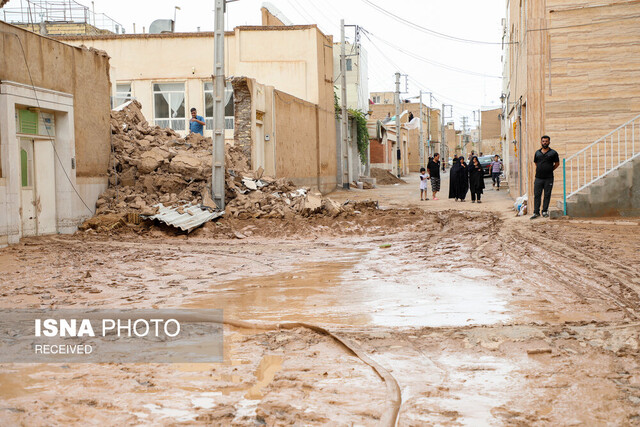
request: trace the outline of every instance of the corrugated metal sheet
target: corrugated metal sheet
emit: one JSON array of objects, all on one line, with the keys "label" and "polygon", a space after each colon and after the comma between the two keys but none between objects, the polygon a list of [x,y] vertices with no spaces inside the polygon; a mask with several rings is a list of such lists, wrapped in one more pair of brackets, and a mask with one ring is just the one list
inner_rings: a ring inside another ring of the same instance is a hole
[{"label": "corrugated metal sheet", "polygon": [[[189,233],[203,224],[224,215],[224,211],[217,211],[211,212],[207,209],[203,209],[198,206],[193,206],[189,204],[172,208],[166,207],[161,204],[156,205],[159,209],[158,214],[151,216],[145,216],[144,219],[158,220],[166,224],[180,229]],[[182,214],[177,211],[182,208],[184,212]]]}]

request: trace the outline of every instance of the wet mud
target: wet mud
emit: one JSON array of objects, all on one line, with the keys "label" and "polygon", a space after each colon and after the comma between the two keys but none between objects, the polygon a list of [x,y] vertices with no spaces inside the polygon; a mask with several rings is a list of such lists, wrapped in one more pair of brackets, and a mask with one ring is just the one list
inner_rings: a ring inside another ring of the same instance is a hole
[{"label": "wet mud", "polygon": [[[483,206],[481,210],[409,208],[335,219],[232,221],[190,236],[160,234],[162,230],[108,235],[78,234],[24,240],[21,244],[0,250],[0,291],[2,307],[101,307],[157,307],[222,308],[225,312],[225,361],[219,364],[0,364],[0,419],[3,425],[85,425],[88,419],[97,424],[244,425],[394,425],[385,417],[395,405],[398,425],[632,425],[640,422],[640,296],[640,227],[636,223],[559,221],[529,222]],[[268,330],[267,325],[298,321],[325,330],[301,327]],[[229,239],[225,229],[243,230],[243,239]],[[390,382],[398,385],[401,399],[395,402]],[[380,375],[373,366],[377,365],[392,378]]]}]

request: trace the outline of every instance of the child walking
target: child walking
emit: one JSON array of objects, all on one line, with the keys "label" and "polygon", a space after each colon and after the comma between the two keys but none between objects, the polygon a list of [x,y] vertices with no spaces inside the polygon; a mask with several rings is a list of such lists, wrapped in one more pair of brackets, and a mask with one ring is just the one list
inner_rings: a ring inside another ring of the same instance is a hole
[{"label": "child walking", "polygon": [[493,187],[497,187],[496,191],[500,191],[500,177],[503,166],[498,155],[494,155],[494,161],[491,162],[490,167],[492,175]]},{"label": "child walking", "polygon": [[[421,201],[428,200],[427,195],[427,182],[429,178],[429,174],[426,174],[426,170],[423,166],[420,170],[420,193]],[[423,197],[424,194],[424,199]]]}]

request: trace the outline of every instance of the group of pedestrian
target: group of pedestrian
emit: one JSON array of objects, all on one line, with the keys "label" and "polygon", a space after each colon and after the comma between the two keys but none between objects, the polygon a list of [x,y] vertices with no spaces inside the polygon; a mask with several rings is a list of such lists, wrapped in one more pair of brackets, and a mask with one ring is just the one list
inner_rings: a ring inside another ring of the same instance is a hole
[{"label": "group of pedestrian", "polygon": [[[484,170],[479,160],[478,156],[472,153],[468,165],[464,156],[454,156],[453,163],[450,172],[450,177],[449,198],[453,199],[456,201],[465,202],[467,192],[471,193],[472,203],[482,203],[481,199],[485,188],[484,179]],[[497,182],[499,187],[499,173],[502,169],[502,163],[497,154],[490,165],[491,172],[498,170]],[[492,172],[494,180],[494,187],[496,178]]]},{"label": "group of pedestrian", "polygon": [[[554,180],[554,172],[559,166],[559,157],[557,152],[550,148],[550,137],[546,135],[541,138],[541,148],[534,154],[534,163],[536,167],[534,186],[534,209],[531,219],[536,219],[540,217],[549,217],[549,207]],[[468,164],[464,156],[454,155],[450,175],[449,198],[456,201],[465,202],[467,192],[471,193],[472,203],[482,203],[481,198],[485,188],[484,179],[484,170],[477,156],[473,151]],[[428,183],[430,179],[433,195],[433,200],[437,200],[437,194],[440,190],[440,173],[441,165],[440,156],[437,152],[429,161],[426,170],[423,166],[420,170],[420,195],[422,201],[429,200],[427,196]],[[489,166],[494,187],[499,191],[500,187],[500,178],[504,165],[497,154]],[[544,192],[544,200],[542,196]]]},{"label": "group of pedestrian", "polygon": [[426,169],[424,167],[420,169],[420,191],[421,201],[429,200],[427,196],[428,182],[430,179],[433,196],[433,200],[437,200],[437,194],[440,190],[440,157],[439,153],[435,153],[433,157],[430,157]]}]

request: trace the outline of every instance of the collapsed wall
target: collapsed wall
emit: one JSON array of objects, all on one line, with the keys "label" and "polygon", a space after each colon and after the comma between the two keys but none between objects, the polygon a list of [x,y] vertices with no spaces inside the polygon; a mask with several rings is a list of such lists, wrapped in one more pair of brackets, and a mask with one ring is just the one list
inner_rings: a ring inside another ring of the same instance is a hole
[{"label": "collapsed wall", "polygon": [[[96,217],[116,218],[133,213],[149,217],[158,213],[159,205],[177,207],[189,204],[213,210],[215,206],[211,198],[212,140],[195,133],[183,138],[172,129],[149,125],[141,111],[141,104],[137,101],[131,101],[112,111],[111,118],[112,151],[109,169],[109,187],[99,198],[96,204]],[[294,215],[327,212],[335,213],[340,208],[328,200],[321,200],[308,194],[309,188],[298,188],[285,179],[276,179],[264,176],[262,170],[252,171],[243,148],[226,145],[225,150],[225,198],[226,202],[225,215],[241,219],[258,218],[286,218]],[[89,219],[80,229],[97,228],[92,225],[102,222]]]}]

